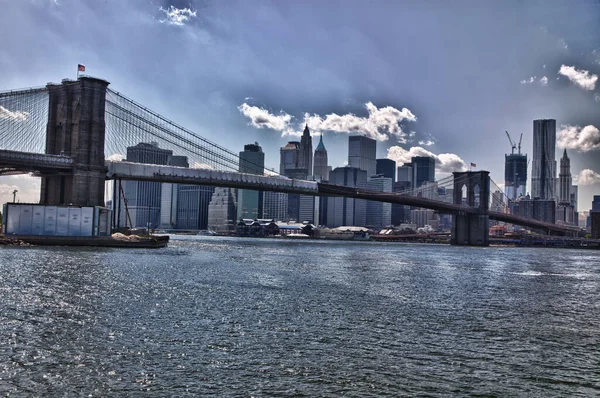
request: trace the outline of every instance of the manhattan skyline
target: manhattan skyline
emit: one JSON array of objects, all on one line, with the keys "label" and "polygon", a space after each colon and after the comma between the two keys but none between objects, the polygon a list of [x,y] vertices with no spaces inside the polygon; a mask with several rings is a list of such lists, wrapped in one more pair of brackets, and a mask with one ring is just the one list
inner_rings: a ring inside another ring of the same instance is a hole
[{"label": "manhattan skyline", "polygon": [[[453,3],[431,2],[420,4],[375,2],[306,3],[300,4],[174,1],[91,2],[27,0],[3,2],[0,20],[9,31],[19,32],[19,41],[4,41],[0,48],[1,89],[41,85],[74,75],[77,63],[86,64],[88,74],[109,80],[112,87],[186,127],[236,152],[255,140],[263,147],[266,167],[278,169],[279,150],[287,141],[300,139],[305,122],[316,135],[323,133],[331,167],[338,167],[347,163],[348,135],[361,133],[377,140],[377,157],[395,159],[399,166],[415,155],[436,155],[438,174],[466,168],[469,162],[489,171],[494,179],[502,181],[505,154],[511,151],[503,130],[517,136],[523,133],[523,152],[532,155],[533,119],[557,119],[557,160],[565,147],[571,159],[571,173],[579,178],[579,210],[589,210],[592,195],[600,190],[600,87],[597,76],[600,71],[600,51],[599,2],[579,1],[576,7],[557,1],[522,4],[518,2]],[[13,187],[19,189],[18,200],[36,199],[34,178],[15,176],[0,179],[0,200],[11,200]]]}]

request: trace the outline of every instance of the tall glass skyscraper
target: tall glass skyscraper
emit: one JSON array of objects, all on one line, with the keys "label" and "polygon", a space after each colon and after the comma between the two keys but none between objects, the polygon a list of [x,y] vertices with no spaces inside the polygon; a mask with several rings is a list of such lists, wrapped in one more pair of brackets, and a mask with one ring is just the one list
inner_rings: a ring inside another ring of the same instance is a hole
[{"label": "tall glass skyscraper", "polygon": [[355,168],[366,171],[369,178],[376,173],[376,140],[363,136],[349,136],[348,159],[348,165]]},{"label": "tall glass skyscraper", "polygon": [[431,157],[423,156],[417,156],[411,158],[411,163],[413,174],[413,188],[418,188],[422,186],[425,182],[435,182],[435,159]]},{"label": "tall glass skyscraper", "polygon": [[[251,219],[262,218],[263,193],[260,191],[241,189],[237,191],[238,195],[237,202],[238,218],[249,218]],[[251,174],[264,175],[264,153],[258,143],[253,144],[244,145],[244,150],[239,153],[240,160],[239,169],[240,173],[247,173]]]},{"label": "tall glass skyscraper", "polygon": [[532,168],[532,190],[531,194],[532,198],[537,198],[549,200],[556,200],[555,190],[556,168],[555,150],[556,144],[556,120],[552,119],[533,120],[533,145]]}]

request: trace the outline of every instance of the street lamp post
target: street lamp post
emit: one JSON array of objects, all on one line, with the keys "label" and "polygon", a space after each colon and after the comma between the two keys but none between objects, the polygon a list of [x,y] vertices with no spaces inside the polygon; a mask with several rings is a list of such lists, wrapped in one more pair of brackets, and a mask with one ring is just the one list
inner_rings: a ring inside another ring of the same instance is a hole
[{"label": "street lamp post", "polygon": [[15,189],[13,192],[13,203],[16,203],[16,193],[19,191]]}]

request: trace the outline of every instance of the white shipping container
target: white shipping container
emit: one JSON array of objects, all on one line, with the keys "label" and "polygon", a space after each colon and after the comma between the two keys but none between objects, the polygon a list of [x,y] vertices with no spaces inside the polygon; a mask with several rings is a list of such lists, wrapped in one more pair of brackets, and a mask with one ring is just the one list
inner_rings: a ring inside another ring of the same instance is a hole
[{"label": "white shipping container", "polygon": [[29,235],[32,233],[33,205],[19,205],[20,217],[20,221],[19,228],[17,233],[23,235]]},{"label": "white shipping container", "polygon": [[44,206],[35,205],[32,206],[33,210],[32,221],[32,228],[31,235],[43,235],[44,229],[44,214],[45,210]]},{"label": "white shipping container", "polygon": [[57,235],[56,227],[57,225],[57,206],[46,206],[44,214],[44,230],[43,235]]},{"label": "white shipping container", "polygon": [[61,236],[68,236],[69,232],[69,208],[63,207],[57,207],[57,216],[56,235]]},{"label": "white shipping container", "polygon": [[81,236],[81,208],[69,208],[69,213],[68,236]]},{"label": "white shipping container", "polygon": [[93,236],[94,216],[94,207],[82,207],[81,210],[81,223],[80,236]]},{"label": "white shipping container", "polygon": [[20,216],[19,205],[13,205],[9,204],[7,214],[3,215],[7,218],[6,225],[6,229],[5,234],[19,234]]}]

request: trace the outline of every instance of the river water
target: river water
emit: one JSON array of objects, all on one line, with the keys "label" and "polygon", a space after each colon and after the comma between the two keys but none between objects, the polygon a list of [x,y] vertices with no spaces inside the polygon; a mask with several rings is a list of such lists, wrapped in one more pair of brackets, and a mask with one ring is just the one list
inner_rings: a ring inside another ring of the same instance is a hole
[{"label": "river water", "polygon": [[463,248],[450,246],[198,237],[173,237],[169,248],[154,250],[22,247],[0,247],[0,395],[49,396],[325,396],[388,397],[405,396],[598,396],[600,392],[600,251],[522,248]]}]

